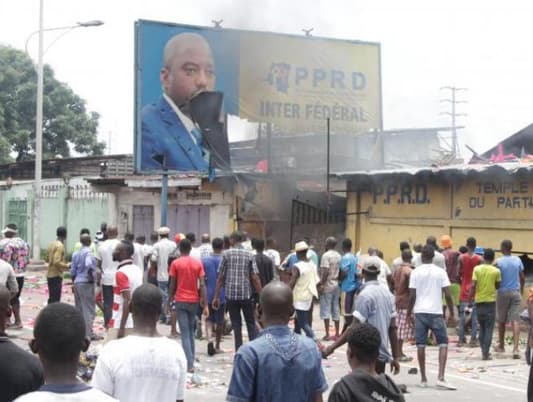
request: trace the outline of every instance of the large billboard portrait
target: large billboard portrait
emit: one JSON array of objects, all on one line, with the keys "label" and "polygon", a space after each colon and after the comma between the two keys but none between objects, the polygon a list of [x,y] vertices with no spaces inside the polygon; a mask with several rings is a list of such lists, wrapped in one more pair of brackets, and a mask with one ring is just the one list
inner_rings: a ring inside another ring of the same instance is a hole
[{"label": "large billboard portrait", "polygon": [[278,136],[295,136],[323,131],[325,118],[329,118],[334,131],[349,135],[382,128],[381,103],[380,44],[341,40],[181,25],[149,21],[137,21],[135,32],[135,168],[138,173],[157,173],[163,171],[211,172],[232,170],[232,157],[248,147],[238,145],[257,138],[261,123],[268,123],[275,128]]}]

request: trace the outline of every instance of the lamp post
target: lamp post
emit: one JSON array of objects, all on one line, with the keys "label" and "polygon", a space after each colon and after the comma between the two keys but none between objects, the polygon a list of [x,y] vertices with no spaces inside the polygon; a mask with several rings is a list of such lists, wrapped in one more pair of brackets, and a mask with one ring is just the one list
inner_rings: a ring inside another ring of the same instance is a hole
[{"label": "lamp post", "polygon": [[64,34],[60,35],[56,40],[51,43],[49,47],[62,36],[75,28],[84,27],[93,27],[103,25],[102,21],[96,20],[84,22],[79,22],[75,25],[63,27],[49,28],[43,29],[43,4],[44,0],[40,0],[39,19],[39,30],[30,34],[26,42],[26,53],[28,42],[32,36],[37,33],[39,38],[38,53],[37,76],[36,124],[35,129],[36,140],[35,143],[35,167],[34,190],[33,215],[33,242],[32,246],[33,252],[33,261],[40,261],[40,221],[41,199],[42,161],[42,136],[43,114],[43,86],[44,82],[43,71],[43,57],[45,52],[48,48],[44,49],[43,33],[46,31],[59,30],[67,30]]}]

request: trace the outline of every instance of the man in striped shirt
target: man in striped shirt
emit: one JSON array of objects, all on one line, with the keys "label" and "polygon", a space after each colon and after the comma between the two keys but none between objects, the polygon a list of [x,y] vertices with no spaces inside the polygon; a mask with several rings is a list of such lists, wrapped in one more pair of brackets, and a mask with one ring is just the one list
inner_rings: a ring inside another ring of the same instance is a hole
[{"label": "man in striped shirt", "polygon": [[113,339],[124,337],[133,327],[133,322],[129,310],[129,304],[133,293],[136,288],[142,284],[143,274],[141,268],[133,264],[132,257],[134,253],[133,243],[123,240],[116,247],[113,253],[113,260],[118,262],[118,266],[115,278],[115,285],[113,289],[113,314],[109,324],[109,330],[106,342]]},{"label": "man in striped shirt", "polygon": [[242,244],[244,237],[241,232],[236,231],[230,236],[231,248],[223,253],[212,306],[214,310],[218,310],[220,302],[219,298],[220,290],[224,287],[225,291],[226,303],[234,333],[235,351],[237,351],[242,344],[242,329],[241,310],[245,318],[249,340],[253,340],[256,336],[254,305],[252,298],[252,284],[258,295],[261,291],[261,285],[258,267],[251,251],[245,250]]}]

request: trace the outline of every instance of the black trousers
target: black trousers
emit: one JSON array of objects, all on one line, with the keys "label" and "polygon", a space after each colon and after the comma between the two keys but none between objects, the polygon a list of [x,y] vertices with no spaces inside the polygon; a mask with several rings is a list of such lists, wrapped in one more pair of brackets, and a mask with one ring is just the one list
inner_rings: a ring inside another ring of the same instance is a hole
[{"label": "black trousers", "polygon": [[62,277],[60,276],[58,277],[47,278],[48,287],[49,293],[48,304],[50,304],[56,302],[60,302],[61,295],[62,289]]},{"label": "black trousers", "polygon": [[12,299],[11,300],[11,306],[16,307],[20,306],[20,297],[22,290],[24,286],[24,279],[26,279],[22,276],[18,277],[16,277],[16,279],[18,286],[18,291],[16,296]]},{"label": "black trousers", "polygon": [[235,353],[242,344],[242,325],[241,310],[244,317],[248,333],[249,339],[251,342],[257,336],[255,324],[254,303],[252,299],[246,300],[226,300],[226,307],[229,314],[234,333]]},{"label": "black trousers", "polygon": [[107,326],[112,317],[113,299],[113,286],[109,285],[102,285],[102,290],[104,306],[104,323],[107,329]]}]

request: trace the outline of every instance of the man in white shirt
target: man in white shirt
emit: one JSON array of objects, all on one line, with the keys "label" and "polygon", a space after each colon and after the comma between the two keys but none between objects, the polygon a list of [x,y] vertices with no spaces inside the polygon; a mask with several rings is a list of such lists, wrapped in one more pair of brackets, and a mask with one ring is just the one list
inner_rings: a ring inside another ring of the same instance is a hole
[{"label": "man in white shirt", "polygon": [[[432,261],[433,264],[447,271],[447,269],[444,255],[438,251],[437,241],[434,236],[428,236],[426,241],[426,245],[433,247],[435,251],[434,253],[434,257]],[[415,268],[423,264],[421,257],[421,254],[415,253],[412,262]]]},{"label": "man in white shirt", "polygon": [[432,331],[436,338],[439,349],[439,362],[437,387],[452,390],[457,389],[445,380],[445,371],[448,347],[448,339],[446,323],[443,316],[442,303],[442,293],[444,293],[450,314],[449,318],[450,324],[455,321],[452,296],[450,290],[450,283],[447,272],[433,263],[435,250],[428,244],[422,248],[421,257],[422,265],[418,266],[411,274],[409,283],[410,295],[407,317],[411,317],[414,310],[415,339],[417,346],[417,351],[421,377],[421,387],[427,387],[427,379],[425,365],[425,352],[428,330]]},{"label": "man in white shirt", "polygon": [[393,260],[390,268],[391,268],[392,275],[403,264],[402,254],[403,250],[408,249],[410,250],[410,247],[409,242],[405,241],[401,241],[399,245],[400,251],[400,255]]},{"label": "man in white shirt", "polygon": [[213,253],[213,249],[211,244],[210,235],[206,233],[201,235],[201,244],[198,248],[200,253],[201,259],[209,257]]},{"label": "man in white shirt", "polygon": [[392,271],[384,260],[379,255],[380,251],[374,247],[369,247],[367,255],[363,255],[358,261],[358,267],[359,273],[365,264],[366,260],[370,258],[372,262],[377,258],[380,262],[380,267],[378,278],[379,283],[384,285],[391,289],[393,288],[392,277]]},{"label": "man in white shirt", "polygon": [[79,380],[77,374],[80,352],[88,349],[89,341],[85,334],[85,322],[80,312],[74,306],[58,302],[47,305],[37,317],[34,329],[34,338],[30,343],[30,347],[33,352],[39,355],[43,368],[45,384],[40,387],[37,391],[26,394],[16,399],[15,402],[54,402],[58,401],[81,402],[117,402],[117,400],[99,390],[92,388]]},{"label": "man in white shirt", "polygon": [[176,243],[172,241],[168,238],[170,231],[169,227],[159,227],[158,232],[160,239],[156,244],[154,244],[150,260],[151,260],[151,268],[149,276],[156,277],[158,286],[163,293],[163,301],[164,305],[162,306],[161,321],[164,323],[169,323],[169,318],[166,309],[168,297],[168,288],[169,282],[168,267],[169,269],[168,260],[170,254],[174,252],[176,248]]},{"label": "man in white shirt", "polygon": [[150,235],[150,244],[143,244],[143,250],[145,269],[144,277],[143,279],[144,283],[151,283],[157,286],[157,277],[149,277],[151,265],[151,258],[153,250],[153,246],[159,241],[159,237],[156,231],[153,231]]},{"label": "man in white shirt", "polygon": [[[337,241],[334,237],[327,237],[325,246],[326,251],[322,256],[320,264],[321,273],[321,277],[319,285],[320,299],[320,318],[324,321],[325,335],[322,339],[326,341],[339,339],[340,333],[340,289],[338,280],[341,256],[335,249]],[[333,319],[335,328],[335,335],[332,337],[329,336],[329,330],[330,318]]]},{"label": "man in white shirt", "polygon": [[133,233],[126,233],[124,237],[124,239],[132,244],[134,248],[134,252],[132,258],[134,266],[135,265],[144,270],[144,261],[142,246],[141,244],[135,241],[135,237]]},{"label": "man in white shirt", "polygon": [[113,253],[115,248],[120,242],[117,238],[118,234],[118,230],[116,226],[112,226],[107,229],[107,239],[99,244],[97,257],[98,261],[98,268],[101,273],[101,281],[104,305],[104,324],[107,329],[112,316],[113,296],[113,287],[115,283],[115,276],[118,264],[118,262],[113,260]]},{"label": "man in white shirt", "polygon": [[201,252],[201,248],[199,247],[195,247],[194,245],[196,241],[196,238],[194,233],[190,232],[188,233],[187,233],[185,237],[191,242],[192,247],[191,251],[189,255],[193,258],[199,261],[201,261],[202,257]]},{"label": "man in white shirt", "polygon": [[150,284],[144,284],[134,291],[131,301],[131,309],[134,325],[134,332],[126,338],[115,340],[105,345],[100,353],[92,379],[92,386],[124,402],[154,401],[163,402],[183,401],[186,385],[186,359],[183,349],[178,343],[160,335],[157,331],[157,321],[161,312],[162,294],[158,288]]},{"label": "man in white shirt", "polygon": [[129,307],[131,296],[135,289],[142,284],[142,269],[133,264],[132,257],[134,251],[133,244],[123,239],[116,247],[113,256],[113,260],[118,261],[118,265],[115,279],[113,307],[113,316],[109,323],[110,328],[106,338],[106,342],[114,339],[123,337],[133,329],[133,322],[129,311]]},{"label": "man in white shirt", "polygon": [[276,243],[274,239],[267,239],[266,244],[266,249],[264,253],[266,255],[272,260],[275,270],[275,274],[277,278],[278,275],[278,271],[280,267],[281,263],[280,255],[279,251],[277,251]]}]

